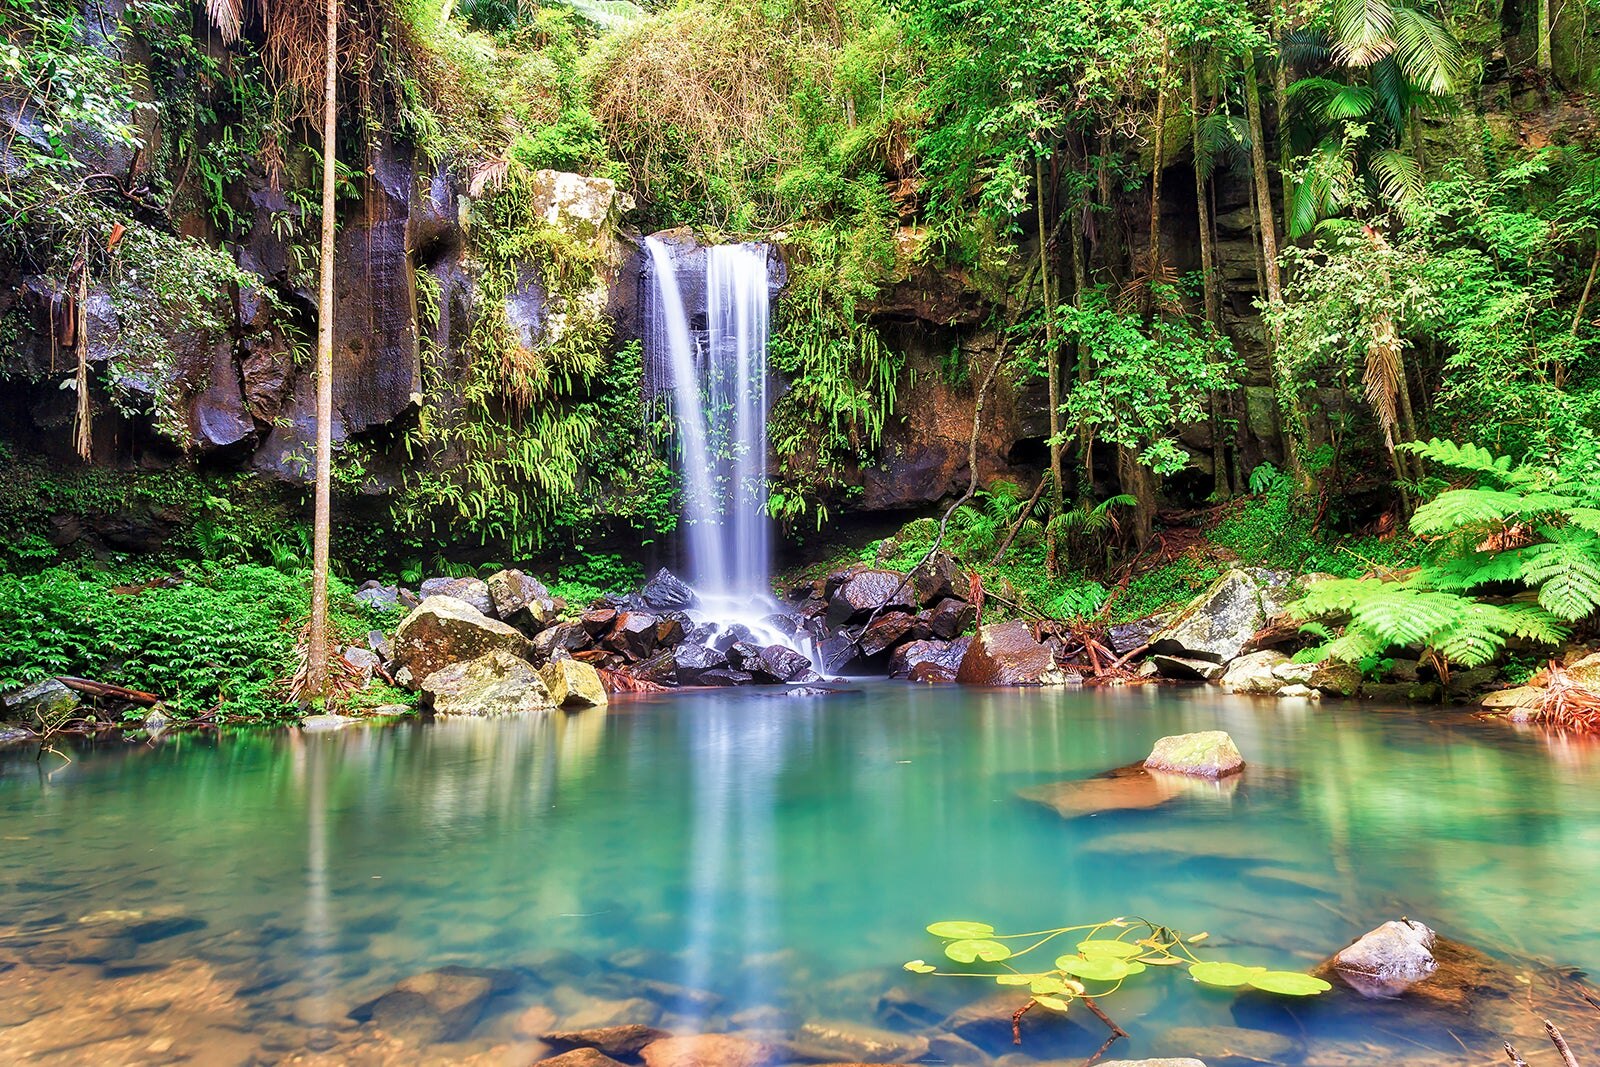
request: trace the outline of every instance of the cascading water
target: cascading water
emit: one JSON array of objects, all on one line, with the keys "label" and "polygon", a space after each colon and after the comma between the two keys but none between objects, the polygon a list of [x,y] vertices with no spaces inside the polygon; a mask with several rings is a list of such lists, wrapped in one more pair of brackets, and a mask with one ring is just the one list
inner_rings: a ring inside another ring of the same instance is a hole
[{"label": "cascading water", "polygon": [[683,516],[686,578],[695,589],[708,620],[722,624],[741,623],[764,643],[792,645],[792,640],[762,620],[778,608],[771,591],[771,522],[768,512],[766,441],[768,383],[767,346],[770,315],[766,245],[723,245],[706,250],[704,274],[706,321],[703,333],[691,329],[690,314],[673,249],[658,239],[646,238],[653,281],[647,301],[647,390],[653,402],[668,402],[678,434]]}]

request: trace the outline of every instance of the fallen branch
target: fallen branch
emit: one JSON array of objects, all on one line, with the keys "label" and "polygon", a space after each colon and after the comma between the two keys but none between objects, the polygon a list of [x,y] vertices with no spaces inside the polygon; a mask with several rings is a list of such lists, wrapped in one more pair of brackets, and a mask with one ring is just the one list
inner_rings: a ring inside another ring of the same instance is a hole
[{"label": "fallen branch", "polygon": [[155,694],[74,676],[58,676],[56,680],[69,689],[98,698],[113,699],[148,706],[162,702],[163,698]]},{"label": "fallen branch", "polygon": [[1108,670],[1117,670],[1123,668],[1126,663],[1134,657],[1139,655],[1149,650],[1150,645],[1148,642],[1131,650],[1111,664]]},{"label": "fallen branch", "polygon": [[1543,1026],[1562,1059],[1564,1067],[1580,1067],[1580,1066],[1559,1029],[1550,1020],[1543,1020]]}]

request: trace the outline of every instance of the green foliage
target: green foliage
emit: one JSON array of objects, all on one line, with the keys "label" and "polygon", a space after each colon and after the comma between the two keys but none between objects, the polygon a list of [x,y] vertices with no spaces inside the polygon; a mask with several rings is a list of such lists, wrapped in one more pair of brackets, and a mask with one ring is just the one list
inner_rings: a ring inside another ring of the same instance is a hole
[{"label": "green foliage", "polygon": [[[286,682],[295,669],[295,645],[308,612],[309,575],[303,571],[291,574],[255,565],[192,568],[178,584],[168,588],[161,576],[138,570],[110,573],[53,568],[32,576],[0,575],[0,691],[56,674],[74,674],[159,694],[179,719],[214,714],[223,721],[267,721],[292,717],[296,710],[287,703]],[[348,640],[364,635],[371,621],[349,596],[349,591],[336,579],[331,584],[334,630]]]},{"label": "green foliage", "polygon": [[[1303,618],[1349,619],[1341,636],[1322,647],[1322,654],[1353,662],[1395,646],[1419,648],[1470,668],[1494,660],[1511,637],[1546,645],[1565,640],[1570,625],[1592,617],[1600,603],[1600,477],[1596,476],[1597,445],[1592,438],[1579,443],[1560,468],[1492,456],[1485,449],[1439,440],[1407,447],[1436,463],[1459,465],[1475,476],[1475,485],[1443,491],[1413,513],[1412,530],[1431,539],[1430,559],[1412,574],[1387,580],[1373,578],[1316,583],[1292,609]],[[1519,586],[1525,591],[1486,599],[1494,590]]]},{"label": "green foliage", "polygon": [[643,583],[645,576],[641,565],[615,554],[589,553],[573,564],[561,566],[556,573],[544,580],[552,595],[564,598],[571,609],[578,610],[604,595],[622,593],[638,589]]},{"label": "green foliage", "polygon": [[[1198,958],[1193,947],[1208,937],[1204,933],[1188,936],[1142,919],[1115,918],[1100,923],[1009,935],[996,933],[987,923],[949,921],[930,924],[927,931],[945,941],[943,954],[954,962],[969,965],[978,962],[1000,964],[1001,970],[984,972],[944,971],[918,958],[903,965],[912,973],[989,979],[1002,987],[1026,987],[1034,1005],[1066,1014],[1075,1000],[1106,997],[1120,990],[1124,982],[1154,967],[1185,967],[1195,983],[1218,988],[1248,987],[1284,996],[1314,995],[1332,989],[1329,983],[1307,974]],[[1029,971],[1015,962],[1068,934],[1083,935],[1073,950],[1055,958],[1052,967]]]}]

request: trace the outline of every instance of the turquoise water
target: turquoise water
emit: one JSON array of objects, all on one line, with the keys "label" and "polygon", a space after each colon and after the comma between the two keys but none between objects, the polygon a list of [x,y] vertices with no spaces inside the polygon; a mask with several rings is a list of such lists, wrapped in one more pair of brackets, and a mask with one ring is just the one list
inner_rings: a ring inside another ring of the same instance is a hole
[{"label": "turquoise water", "polygon": [[[46,951],[53,933],[103,909],[173,918],[130,958],[81,961],[70,973],[81,986],[187,960],[205,961],[230,986],[246,1031],[272,1033],[279,1053],[318,1039],[315,1002],[330,1021],[409,975],[450,963],[515,970],[523,984],[497,998],[459,1050],[513,1041],[510,1020],[536,1002],[569,1012],[576,992],[611,998],[645,989],[671,1028],[790,1027],[812,1016],[918,1026],[879,1002],[893,988],[937,1015],[996,987],[904,974],[900,962],[939,954],[922,926],[943,918],[979,919],[1018,931],[1138,914],[1190,932],[1205,929],[1219,958],[1305,969],[1382,920],[1407,915],[1496,954],[1600,968],[1593,899],[1600,866],[1600,749],[1441,712],[1423,715],[1356,705],[1253,701],[1198,691],[982,691],[874,683],[843,695],[802,700],[742,689],[624,700],[606,710],[515,721],[411,723],[310,737],[287,731],[72,752],[73,763],[12,752],[0,760],[0,967]],[[1258,1027],[1294,1043],[1238,1062],[1360,1063],[1328,1053],[1359,1041],[1407,1056],[1436,1039],[1324,1011],[1233,999],[1163,971],[1105,1004],[1133,1036],[1116,1055],[1179,1053],[1198,1027]],[[1238,791],[1181,797],[1161,807],[1065,819],[1016,792],[1137,761],[1163,733],[1226,728],[1251,766]],[[1053,1027],[1030,1019],[1023,1056],[1087,1056],[1105,1033],[1093,1019]],[[990,1055],[1011,1052],[1008,1023],[969,1034]],[[46,1054],[13,1031],[10,1052]],[[1494,1062],[1481,1035],[1469,1061]]]}]

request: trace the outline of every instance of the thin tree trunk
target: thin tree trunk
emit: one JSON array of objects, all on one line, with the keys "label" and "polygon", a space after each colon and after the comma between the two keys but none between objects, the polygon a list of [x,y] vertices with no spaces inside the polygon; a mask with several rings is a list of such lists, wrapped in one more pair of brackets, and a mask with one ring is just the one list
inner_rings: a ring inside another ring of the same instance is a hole
[{"label": "thin tree trunk", "polygon": [[[1069,241],[1069,256],[1073,282],[1073,307],[1081,309],[1088,284],[1083,245],[1082,205],[1069,201],[1068,231]],[[1085,430],[1079,437],[1079,456],[1080,472],[1077,489],[1078,500],[1086,502],[1092,500],[1094,491],[1092,447],[1092,435]],[[1085,388],[1092,375],[1089,352],[1086,347],[1075,343],[1078,388]]]},{"label": "thin tree trunk", "polygon": [[1055,291],[1053,283],[1054,275],[1049,263],[1045,189],[1042,158],[1036,155],[1035,162],[1036,192],[1036,212],[1039,246],[1039,258],[1045,319],[1046,357],[1044,361],[1046,375],[1049,410],[1051,496],[1052,500],[1051,518],[1046,527],[1046,573],[1055,574],[1057,569],[1056,517],[1062,515],[1062,452],[1059,383],[1059,356],[1055,325]]},{"label": "thin tree trunk", "polygon": [[[1406,442],[1414,442],[1419,440],[1412,402],[1406,356],[1403,347],[1397,354],[1398,365],[1397,397],[1400,419],[1400,428]],[[1412,478],[1420,480],[1424,473],[1422,457],[1407,451],[1407,462]]]},{"label": "thin tree trunk", "polygon": [[[1247,114],[1251,137],[1252,155],[1266,292],[1269,306],[1275,310],[1283,305],[1276,226],[1272,208],[1258,83],[1252,54],[1244,60]],[[1299,486],[1307,487],[1299,452],[1298,429],[1299,407],[1278,352],[1279,347],[1275,329],[1268,329],[1267,334],[1276,388],[1284,408],[1281,431],[1286,470]]]},{"label": "thin tree trunk", "polygon": [[1551,0],[1536,0],[1537,8],[1537,65],[1539,70],[1548,75],[1553,71]]},{"label": "thin tree trunk", "polygon": [[[1283,233],[1288,233],[1294,181],[1292,174],[1291,146],[1286,127],[1288,111],[1288,72],[1281,51],[1274,65],[1274,101],[1276,116],[1279,173],[1284,212]],[[1287,35],[1292,15],[1289,9],[1289,5],[1286,1],[1281,9],[1276,9],[1278,21],[1277,39],[1281,42]]]},{"label": "thin tree trunk", "polygon": [[1162,37],[1162,59],[1158,77],[1158,91],[1154,127],[1148,236],[1150,245],[1146,286],[1142,298],[1143,312],[1147,318],[1152,312],[1154,301],[1153,287],[1161,279],[1161,234],[1160,219],[1162,178],[1164,167],[1164,134],[1168,109],[1169,49],[1164,31]]},{"label": "thin tree trunk", "polygon": [[[1211,226],[1211,215],[1206,178],[1202,172],[1201,162],[1204,152],[1200,127],[1201,119],[1199,77],[1200,70],[1195,51],[1191,47],[1188,67],[1194,173],[1200,244],[1200,268],[1206,322],[1221,335],[1220,302],[1215,273]],[[1213,497],[1226,500],[1231,494],[1226,463],[1226,451],[1222,435],[1221,394],[1214,390],[1209,398],[1211,429],[1214,490]]]},{"label": "thin tree trunk", "polygon": [[1597,272],[1600,272],[1600,235],[1596,236],[1596,246],[1587,280],[1577,305],[1571,325],[1570,333],[1575,337],[1583,320],[1583,315],[1591,295],[1595,283]]},{"label": "thin tree trunk", "polygon": [[333,376],[334,274],[337,57],[338,0],[326,0],[326,44],[323,131],[321,247],[316,380],[316,441],[312,595],[309,633],[306,696],[316,699],[328,697],[328,590],[331,517],[332,380]]}]

